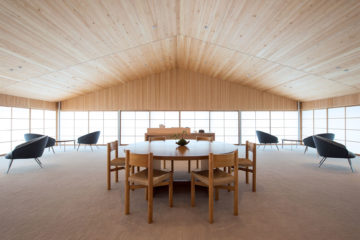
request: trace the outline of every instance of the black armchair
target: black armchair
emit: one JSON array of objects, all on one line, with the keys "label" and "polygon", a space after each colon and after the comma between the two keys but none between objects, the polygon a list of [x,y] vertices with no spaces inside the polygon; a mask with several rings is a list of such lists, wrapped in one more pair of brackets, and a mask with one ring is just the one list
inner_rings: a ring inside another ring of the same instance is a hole
[{"label": "black armchair", "polygon": [[319,164],[319,168],[324,163],[327,158],[347,158],[351,169],[353,173],[353,170],[351,160],[351,158],[356,158],[355,154],[347,150],[345,146],[344,145],[328,139],[320,136],[314,136],[313,139],[318,153],[322,158]]},{"label": "black armchair", "polygon": [[279,149],[277,145],[278,141],[278,138],[275,136],[271,135],[271,134],[260,131],[257,130],[256,133],[258,139],[260,144],[264,144],[264,149],[267,143],[268,144],[275,144],[278,150],[279,150]]},{"label": "black armchair", "polygon": [[78,145],[79,143],[77,150],[78,151],[81,144],[91,145],[90,146],[92,151],[93,151],[92,146],[92,144],[97,144],[100,135],[100,131],[96,131],[82,136],[78,138]]},{"label": "black armchair", "polygon": [[334,140],[335,136],[335,134],[331,133],[321,133],[323,134],[319,134],[307,137],[308,138],[303,139],[303,142],[306,147],[304,153],[305,155],[306,151],[307,153],[308,147],[315,148],[316,148],[313,138],[315,136],[320,136],[326,138],[330,140]]},{"label": "black armchair", "polygon": [[42,164],[38,158],[42,156],[43,153],[48,140],[48,136],[41,136],[43,137],[36,138],[24,143],[17,146],[15,148],[12,152],[7,154],[5,157],[6,159],[10,159],[9,167],[8,168],[7,173],[8,173],[12,165],[14,159],[25,159],[34,158],[41,168],[42,168]]},{"label": "black armchair", "polygon": [[[44,135],[32,133],[26,133],[28,134],[24,134],[24,137],[26,141],[27,142],[33,139],[44,136]],[[53,148],[54,144],[55,145],[56,140],[54,138],[50,137],[48,137],[48,139],[47,143],[45,147],[46,148],[52,149],[53,153],[55,153],[54,149]]]}]

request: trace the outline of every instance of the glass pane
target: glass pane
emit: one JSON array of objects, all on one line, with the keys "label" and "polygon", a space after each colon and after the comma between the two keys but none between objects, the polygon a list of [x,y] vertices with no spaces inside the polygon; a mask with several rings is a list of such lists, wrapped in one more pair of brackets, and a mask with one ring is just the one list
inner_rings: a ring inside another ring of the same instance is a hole
[{"label": "glass pane", "polygon": [[61,120],[64,119],[74,119],[74,112],[71,112],[61,111],[60,116]]},{"label": "glass pane", "polygon": [[228,111],[224,113],[226,114],[225,115],[224,118],[227,119],[238,119],[238,112],[236,111]]},{"label": "glass pane", "polygon": [[22,129],[27,131],[28,133],[29,131],[29,120],[27,119],[12,119],[12,129]]},{"label": "glass pane", "polygon": [[284,112],[278,112],[272,111],[271,113],[271,117],[272,121],[274,119],[283,119],[284,117]]},{"label": "glass pane", "polygon": [[346,145],[349,151],[354,152],[354,153],[359,154],[360,152],[360,142],[352,142],[348,141],[347,140]]},{"label": "glass pane", "polygon": [[10,130],[11,128],[11,120],[10,118],[8,119],[0,119],[0,130]]},{"label": "glass pane", "polygon": [[136,119],[147,119],[148,121],[149,117],[149,112],[136,112]]},{"label": "glass pane", "polygon": [[345,129],[345,119],[328,119],[328,128],[331,129]]},{"label": "glass pane", "polygon": [[150,116],[151,120],[154,119],[164,119],[165,117],[165,113],[163,112],[157,111],[153,112],[155,111],[151,112],[150,111]]},{"label": "glass pane", "polygon": [[56,129],[56,119],[45,119],[45,126],[43,127],[48,128],[52,128]]},{"label": "glass pane", "polygon": [[249,112],[251,111],[242,111],[241,114],[241,118],[244,119],[255,119],[255,112],[253,111]]},{"label": "glass pane", "polygon": [[285,111],[284,114],[284,118],[287,119],[296,119],[297,121],[298,117],[298,112],[296,111]]},{"label": "glass pane", "polygon": [[349,118],[347,119],[346,120],[346,127],[347,129],[360,130],[360,119],[354,118]]},{"label": "glass pane", "polygon": [[189,111],[182,111],[181,114],[181,119],[194,119],[195,117],[195,112]]},{"label": "glass pane", "polygon": [[328,111],[328,118],[344,118],[345,116],[345,108],[341,107],[343,108],[329,108]]},{"label": "glass pane", "polygon": [[360,118],[360,106],[355,106],[351,107],[346,107],[346,117],[349,118]]},{"label": "glass pane", "polygon": [[10,142],[11,140],[11,131],[0,131],[0,142]]},{"label": "glass pane", "polygon": [[31,119],[43,119],[44,117],[44,111],[42,110],[31,109]]},{"label": "glass pane", "polygon": [[121,114],[121,119],[135,119],[135,112],[128,112],[122,111]]},{"label": "glass pane", "polygon": [[305,110],[307,111],[302,111],[302,119],[313,119],[313,110]]},{"label": "glass pane", "polygon": [[56,111],[46,110],[45,111],[45,118],[47,119],[51,119],[56,120]]},{"label": "glass pane", "polygon": [[216,112],[210,112],[210,119],[224,119],[224,112],[220,112],[214,111]]},{"label": "glass pane", "polygon": [[21,108],[12,108],[12,118],[17,118],[28,119],[29,117],[29,109]]},{"label": "glass pane", "polygon": [[3,142],[1,143],[0,144],[0,154],[5,154],[11,152],[12,148],[11,150],[11,143],[9,142]]},{"label": "glass pane", "polygon": [[89,112],[89,119],[95,119],[102,120],[104,116],[103,112],[99,111],[95,111],[93,112]]},{"label": "glass pane", "polygon": [[196,112],[195,113],[195,118],[198,119],[209,119],[209,114],[210,116],[209,112],[205,111],[198,111]]},{"label": "glass pane", "polygon": [[270,115],[268,111],[257,111],[256,114],[256,119],[269,119]]},{"label": "glass pane", "polygon": [[11,108],[9,107],[0,107],[0,119],[3,118],[11,118]]},{"label": "glass pane", "polygon": [[118,118],[118,112],[116,111],[105,111],[104,114],[104,119],[110,119],[117,120]]},{"label": "glass pane", "polygon": [[314,118],[317,119],[321,119],[319,118],[326,119],[326,109],[320,109],[318,110],[314,110]]},{"label": "glass pane", "polygon": [[44,127],[44,120],[42,120],[32,119],[31,122],[31,130],[32,128],[31,132],[33,132],[33,129],[43,129]]},{"label": "glass pane", "polygon": [[88,112],[75,112],[75,119],[88,119]]},{"label": "glass pane", "polygon": [[[346,130],[346,140],[349,141],[353,141],[360,142],[360,131],[358,130]],[[360,150],[358,151],[359,153],[360,151]]]},{"label": "glass pane", "polygon": [[179,118],[179,112],[176,111],[175,113],[174,111],[172,112],[166,111],[165,114],[165,119],[167,119],[178,120]]}]

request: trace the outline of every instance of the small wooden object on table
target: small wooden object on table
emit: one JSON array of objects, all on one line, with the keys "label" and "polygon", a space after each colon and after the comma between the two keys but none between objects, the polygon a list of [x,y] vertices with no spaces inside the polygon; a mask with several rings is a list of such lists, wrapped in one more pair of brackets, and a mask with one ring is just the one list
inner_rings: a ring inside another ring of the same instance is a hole
[{"label": "small wooden object on table", "polygon": [[65,147],[66,147],[65,143],[68,142],[73,142],[74,146],[74,150],[76,148],[75,145],[75,140],[56,140],[56,143],[59,143],[60,149],[61,147],[61,143],[64,143],[64,153],[65,151]]}]

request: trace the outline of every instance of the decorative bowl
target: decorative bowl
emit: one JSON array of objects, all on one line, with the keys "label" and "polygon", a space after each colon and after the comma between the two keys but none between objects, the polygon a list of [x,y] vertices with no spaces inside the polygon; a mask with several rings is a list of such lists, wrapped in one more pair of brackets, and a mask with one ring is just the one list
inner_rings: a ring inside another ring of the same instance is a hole
[{"label": "decorative bowl", "polygon": [[183,138],[182,138],[175,143],[179,145],[179,146],[183,146],[187,145],[190,141],[187,141]]}]

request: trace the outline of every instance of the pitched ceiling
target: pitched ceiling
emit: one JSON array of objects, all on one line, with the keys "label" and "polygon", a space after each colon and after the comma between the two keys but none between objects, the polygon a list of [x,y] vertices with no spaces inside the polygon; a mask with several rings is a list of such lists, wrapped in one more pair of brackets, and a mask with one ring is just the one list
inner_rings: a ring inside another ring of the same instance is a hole
[{"label": "pitched ceiling", "polygon": [[64,1],[42,0],[17,1],[11,0],[0,0],[0,93],[52,101],[62,100],[123,82],[129,81],[177,67],[198,72],[220,79],[231,81],[294,99],[304,101],[349,94],[360,92],[360,1],[354,0],[332,1],[328,0],[290,1],[282,0],[270,1],[250,0],[246,1],[174,0],[162,1],[106,0],[100,1],[68,0]]}]

